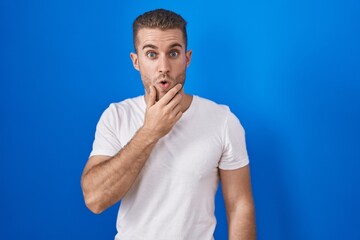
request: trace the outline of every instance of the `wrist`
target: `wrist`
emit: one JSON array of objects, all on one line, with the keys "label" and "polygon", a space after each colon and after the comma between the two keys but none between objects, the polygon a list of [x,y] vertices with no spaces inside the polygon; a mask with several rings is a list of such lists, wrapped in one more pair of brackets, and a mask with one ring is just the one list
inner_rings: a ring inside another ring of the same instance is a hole
[{"label": "wrist", "polygon": [[141,142],[151,145],[152,144],[158,143],[157,142],[160,138],[155,135],[151,130],[146,128],[143,126],[138,130],[137,134],[141,140]]}]

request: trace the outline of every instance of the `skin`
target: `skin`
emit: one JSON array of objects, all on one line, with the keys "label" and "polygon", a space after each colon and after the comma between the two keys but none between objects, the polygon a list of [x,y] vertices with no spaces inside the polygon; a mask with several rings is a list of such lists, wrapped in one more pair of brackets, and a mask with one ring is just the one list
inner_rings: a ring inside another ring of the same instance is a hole
[{"label": "skin", "polygon": [[250,169],[248,165],[242,168],[234,170],[219,170],[222,187],[222,190],[225,203],[228,225],[229,240],[256,240],[256,235],[255,212],[251,188],[250,175]]},{"label": "skin", "polygon": [[[92,212],[99,214],[122,199],[126,194],[136,179],[145,164],[157,142],[169,132],[189,107],[192,101],[192,96],[185,93],[183,87],[186,75],[186,68],[190,65],[192,50],[187,51],[181,30],[177,29],[162,30],[145,28],[138,30],[136,52],[130,54],[134,68],[139,71],[145,90],[146,111],[143,125],[139,129],[127,145],[114,156],[94,156],[90,157],[84,169],[81,180],[81,184],[86,205]],[[226,207],[229,229],[229,240],[245,239],[250,240],[255,238],[254,206],[251,191],[249,167],[248,166],[235,170],[219,170]]]},{"label": "skin", "polygon": [[[134,68],[140,72],[141,77],[146,93],[149,93],[151,85],[155,87],[157,95],[156,100],[158,100],[164,96],[168,90],[179,83],[184,85],[186,74],[186,69],[189,65],[191,60],[192,50],[186,51],[186,48],[181,30],[177,29],[172,29],[164,31],[157,29],[140,29],[137,36],[137,44],[136,53],[131,53],[130,56],[132,60]],[[192,96],[185,94],[183,88],[179,93],[184,96],[184,102],[190,105],[189,100],[191,103]],[[165,89],[160,83],[165,80],[169,86]]]}]

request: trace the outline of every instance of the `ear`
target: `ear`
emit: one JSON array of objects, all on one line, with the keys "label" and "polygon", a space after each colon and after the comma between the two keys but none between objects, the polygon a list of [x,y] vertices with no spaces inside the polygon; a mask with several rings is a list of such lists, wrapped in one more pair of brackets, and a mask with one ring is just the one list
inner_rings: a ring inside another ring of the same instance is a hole
[{"label": "ear", "polygon": [[130,57],[132,61],[134,68],[139,71],[139,68],[138,57],[136,53],[132,53],[131,51],[130,56]]},{"label": "ear", "polygon": [[185,54],[186,54],[186,67],[188,67],[191,61],[192,54],[192,50],[188,50]]}]

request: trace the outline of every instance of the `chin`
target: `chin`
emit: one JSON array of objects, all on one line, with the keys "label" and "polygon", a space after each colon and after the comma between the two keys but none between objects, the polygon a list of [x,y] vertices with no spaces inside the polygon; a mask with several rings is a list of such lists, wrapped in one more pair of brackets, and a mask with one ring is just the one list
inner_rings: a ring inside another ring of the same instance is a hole
[{"label": "chin", "polygon": [[163,97],[165,97],[163,96],[167,93],[157,93],[156,100],[157,101],[158,101]]}]

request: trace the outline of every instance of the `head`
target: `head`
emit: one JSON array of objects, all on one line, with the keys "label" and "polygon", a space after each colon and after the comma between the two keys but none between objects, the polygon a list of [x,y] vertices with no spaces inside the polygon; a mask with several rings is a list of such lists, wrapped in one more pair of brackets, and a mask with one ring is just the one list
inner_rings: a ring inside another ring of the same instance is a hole
[{"label": "head", "polygon": [[184,85],[186,76],[186,69],[189,65],[191,58],[191,50],[187,51],[186,23],[184,19],[179,15],[170,11],[159,9],[142,14],[134,21],[133,28],[135,53],[130,53],[134,68],[140,72],[141,78],[147,94],[149,93],[150,86],[154,86],[157,93],[157,101],[161,98],[173,87],[178,83]]},{"label": "head", "polygon": [[186,28],[187,22],[179,15],[171,11],[163,9],[157,9],[152,11],[147,12],[137,17],[133,23],[133,42],[135,51],[137,52],[137,46],[138,34],[139,30],[144,28],[153,29],[159,29],[163,30],[174,29],[180,29],[183,35],[183,39],[187,49],[187,33]]}]

